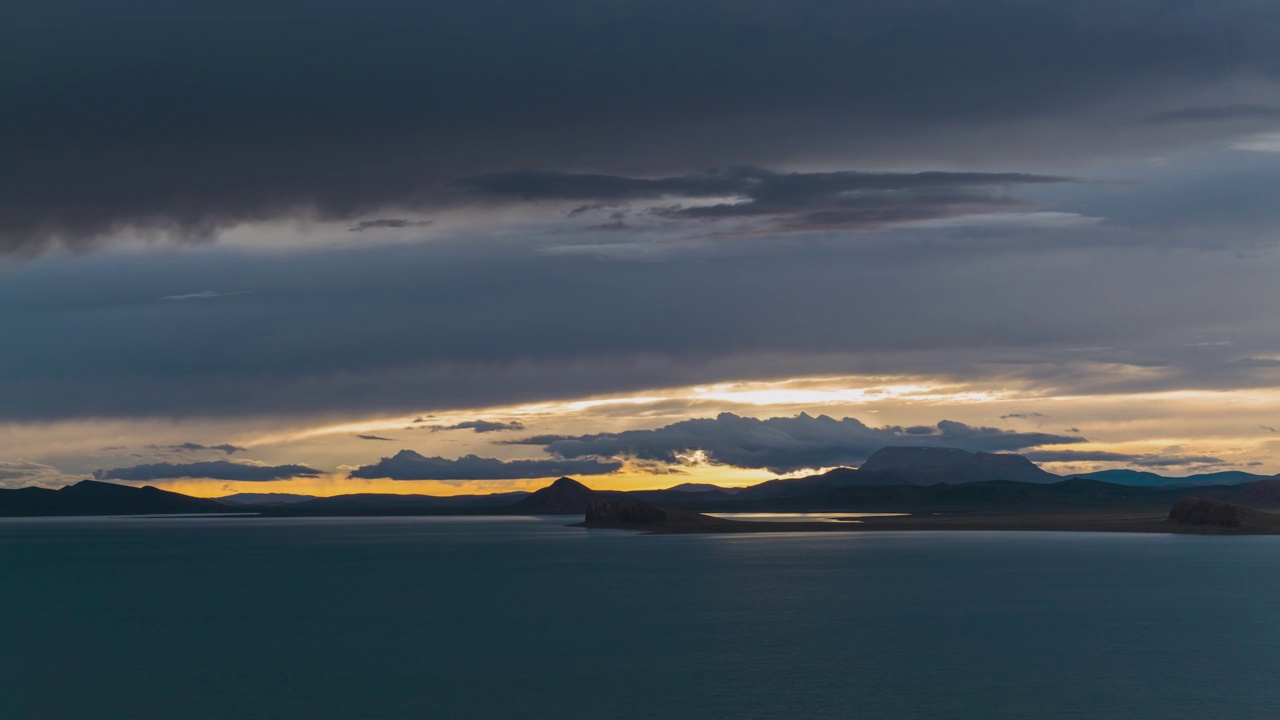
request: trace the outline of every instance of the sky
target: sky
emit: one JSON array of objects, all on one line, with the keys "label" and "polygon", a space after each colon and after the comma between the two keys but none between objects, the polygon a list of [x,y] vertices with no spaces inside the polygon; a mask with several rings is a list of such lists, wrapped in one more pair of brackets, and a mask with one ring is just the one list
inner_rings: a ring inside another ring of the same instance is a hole
[{"label": "sky", "polygon": [[14,1],[0,11],[0,487],[59,486],[89,477],[210,496],[239,492],[454,494],[529,489],[566,474],[601,488],[656,488],[692,481],[739,485],[857,464],[886,444],[1022,453],[1058,474],[1126,467],[1174,475],[1225,470],[1280,473],[1280,6],[1270,0],[645,0],[531,0],[337,3],[294,0],[74,3]]}]

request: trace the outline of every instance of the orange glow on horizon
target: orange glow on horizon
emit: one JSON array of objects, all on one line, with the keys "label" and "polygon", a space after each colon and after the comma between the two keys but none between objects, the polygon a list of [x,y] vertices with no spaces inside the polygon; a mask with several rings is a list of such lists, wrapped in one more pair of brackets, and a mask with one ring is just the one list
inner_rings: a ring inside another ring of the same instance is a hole
[{"label": "orange glow on horizon", "polygon": [[[322,497],[364,493],[449,496],[522,491],[531,492],[547,486],[557,478],[508,480],[440,481],[407,481],[384,479],[350,479],[341,473],[314,478],[305,478],[268,482],[235,482],[193,479],[131,484],[138,485],[149,484],[162,489],[196,497],[219,497],[240,493],[279,493],[311,495]],[[727,487],[740,487],[759,483],[780,476],[764,470],[750,470],[717,466],[682,468],[682,474],[659,474],[630,471],[598,476],[573,476],[576,480],[593,489],[604,490],[640,490],[661,489],[685,483],[709,483]]]}]

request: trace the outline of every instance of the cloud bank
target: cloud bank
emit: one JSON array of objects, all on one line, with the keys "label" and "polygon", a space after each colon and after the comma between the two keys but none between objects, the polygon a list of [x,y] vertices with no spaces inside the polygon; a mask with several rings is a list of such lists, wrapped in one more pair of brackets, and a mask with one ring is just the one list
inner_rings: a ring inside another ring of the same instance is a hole
[{"label": "cloud bank", "polygon": [[137,482],[186,478],[254,482],[264,482],[303,477],[318,477],[322,471],[302,465],[294,464],[272,466],[224,461],[189,463],[155,463],[94,471],[94,477],[100,480],[116,480]]},{"label": "cloud bank", "polygon": [[655,429],[565,437],[539,436],[510,442],[541,445],[548,453],[564,459],[597,458],[632,458],[676,464],[687,462],[694,453],[703,452],[708,462],[742,468],[762,468],[778,473],[837,466],[856,466],[881,447],[893,445],[941,447],[990,452],[1023,450],[1030,447],[1085,442],[1083,437],[1040,433],[1025,433],[943,420],[933,426],[895,426],[871,427],[854,418],[834,419],[824,415],[815,417],[803,413],[794,417],[776,417],[763,420],[723,412],[714,419],[690,419]]},{"label": "cloud bank", "polygon": [[465,421],[450,425],[424,425],[418,427],[434,432],[458,430],[471,430],[477,433],[486,433],[524,430],[524,424],[518,421],[503,422],[499,421],[475,420],[473,421]]},{"label": "cloud bank", "polygon": [[376,463],[360,467],[350,473],[350,478],[408,480],[429,480],[448,481],[533,479],[571,475],[604,475],[620,470],[622,463],[592,459],[514,460],[507,461],[470,455],[455,459],[439,457],[427,457],[410,450],[403,450],[391,457],[385,457]]},{"label": "cloud bank", "polygon": [[[480,196],[538,201],[556,200],[588,203],[574,212],[611,207],[634,200],[663,200],[672,204],[647,211],[652,216],[667,220],[715,220],[756,219],[767,220],[761,231],[829,230],[836,229],[875,230],[901,223],[1012,209],[1022,204],[1007,195],[1008,187],[1065,182],[1065,178],[1033,174],[932,172],[906,173],[836,172],[816,173],[781,173],[755,167],[735,167],[701,174],[648,179],[617,176],[524,171],[487,175],[468,179],[459,184]],[[681,201],[719,199],[709,204],[686,205]]]},{"label": "cloud bank", "polygon": [[1219,465],[1225,463],[1222,459],[1210,456],[1154,454],[1132,454],[1102,451],[1052,450],[1054,451],[1034,451],[1023,453],[1031,461],[1041,463],[1064,462],[1116,462],[1138,467],[1158,468],[1171,467]]}]

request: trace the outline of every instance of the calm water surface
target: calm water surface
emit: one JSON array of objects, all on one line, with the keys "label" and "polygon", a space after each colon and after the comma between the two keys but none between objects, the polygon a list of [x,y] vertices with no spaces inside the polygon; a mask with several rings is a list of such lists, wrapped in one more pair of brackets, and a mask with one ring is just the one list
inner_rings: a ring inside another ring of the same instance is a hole
[{"label": "calm water surface", "polygon": [[0,717],[17,719],[100,718],[699,718],[1276,718],[1280,713],[1275,661],[1280,636],[1280,539],[1041,533],[902,533],[741,536],[646,536],[560,527],[565,518],[221,519],[0,520]]}]

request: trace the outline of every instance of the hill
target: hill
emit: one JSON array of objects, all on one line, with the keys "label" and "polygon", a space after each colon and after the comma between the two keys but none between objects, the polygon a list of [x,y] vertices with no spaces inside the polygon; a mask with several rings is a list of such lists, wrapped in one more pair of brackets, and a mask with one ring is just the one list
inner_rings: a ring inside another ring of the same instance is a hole
[{"label": "hill", "polygon": [[528,496],[527,492],[520,491],[482,495],[437,496],[416,494],[360,493],[314,498],[310,500],[284,505],[278,503],[254,505],[247,508],[274,515],[374,516],[383,515],[489,514],[501,514],[513,503]]},{"label": "hill", "polygon": [[231,495],[216,498],[219,502],[236,505],[285,504],[303,502],[316,499],[316,496],[284,493],[238,493]]},{"label": "hill", "polygon": [[771,480],[740,490],[735,497],[740,500],[762,501],[806,496],[853,486],[928,486],[942,483],[955,484],[1001,480],[1014,482],[1047,484],[1060,481],[1061,477],[1043,470],[1022,455],[975,452],[949,448],[889,446],[875,451],[859,469],[839,468],[821,474],[799,478]]},{"label": "hill", "polygon": [[683,483],[666,489],[662,492],[708,493],[722,493],[730,495],[736,494],[741,488],[727,488],[708,483]]},{"label": "hill", "polygon": [[235,510],[215,500],[192,497],[148,486],[140,488],[91,480],[85,480],[56,490],[30,487],[13,490],[0,490],[0,516],[136,515],[155,514],[223,513]]},{"label": "hill", "polygon": [[1269,478],[1270,477],[1241,471],[1227,471],[1197,474],[1181,477],[1163,476],[1152,472],[1123,469],[1115,469],[1075,475],[1076,477],[1087,478],[1125,485],[1155,487],[1164,486],[1222,485],[1246,483]]},{"label": "hill", "polygon": [[592,502],[606,499],[606,494],[599,493],[568,477],[561,477],[548,486],[532,493],[509,507],[510,512],[539,515],[578,514],[585,514]]}]

